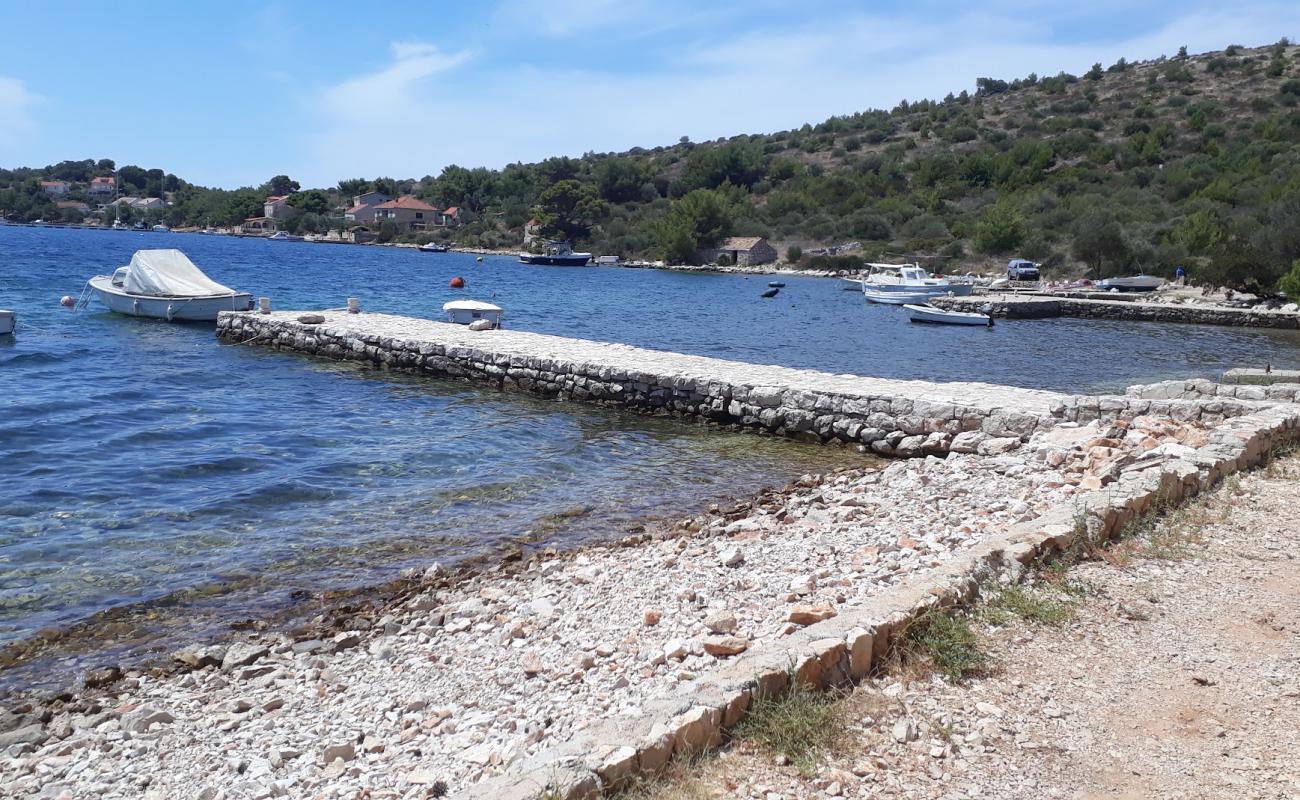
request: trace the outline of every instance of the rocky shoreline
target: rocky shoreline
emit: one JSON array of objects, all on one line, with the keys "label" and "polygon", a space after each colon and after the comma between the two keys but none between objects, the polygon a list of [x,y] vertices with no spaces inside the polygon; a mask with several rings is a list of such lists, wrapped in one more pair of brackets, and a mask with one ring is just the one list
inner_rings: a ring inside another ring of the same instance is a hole
[{"label": "rocky shoreline", "polygon": [[260,632],[227,647],[195,648],[176,655],[181,672],[145,671],[92,676],[88,689],[41,703],[19,705],[0,717],[0,788],[7,796],[264,798],[277,796],[424,797],[471,786],[580,733],[598,720],[641,720],[664,698],[690,693],[711,671],[750,649],[782,641],[917,575],[939,568],[969,548],[1134,471],[1189,454],[1207,438],[1205,427],[1142,416],[1115,424],[1065,423],[1022,440],[987,438],[966,453],[895,462],[886,467],[810,476],[791,487],[613,544],[451,573],[434,566],[399,589],[389,602],[336,626],[285,633]]}]

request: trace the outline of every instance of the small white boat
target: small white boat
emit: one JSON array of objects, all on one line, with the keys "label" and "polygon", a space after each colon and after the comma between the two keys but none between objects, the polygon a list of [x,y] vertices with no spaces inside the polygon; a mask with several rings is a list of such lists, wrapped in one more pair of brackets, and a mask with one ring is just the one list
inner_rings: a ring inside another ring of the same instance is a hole
[{"label": "small white boat", "polygon": [[447,246],[433,242],[429,242],[418,246],[418,248],[421,252],[438,253],[447,252],[448,250]]},{"label": "small white boat", "polygon": [[1163,286],[1166,281],[1162,278],[1140,274],[1136,276],[1105,279],[1097,284],[1098,288],[1104,291],[1132,291],[1136,292],[1153,291]]},{"label": "small white boat", "polygon": [[903,307],[910,312],[910,322],[989,327],[993,325],[993,320],[990,315],[981,313],[945,310],[929,305],[921,305],[907,304]]},{"label": "small white boat", "polygon": [[283,231],[280,231],[267,238],[272,241],[305,241],[304,237],[290,234]]},{"label": "small white boat", "polygon": [[0,310],[0,336],[13,334],[16,324],[16,315],[14,311],[8,310]]},{"label": "small white boat", "polygon": [[924,304],[935,295],[928,292],[880,291],[863,289],[863,294],[868,302],[891,305]]},{"label": "small white boat", "polygon": [[443,311],[447,313],[449,322],[468,325],[484,319],[489,322],[493,328],[499,328],[503,312],[501,307],[486,302],[470,300],[459,300],[445,303],[442,307]]},{"label": "small white boat", "polygon": [[211,280],[178,249],[136,251],[129,265],[117,269],[112,275],[99,275],[90,279],[88,287],[106,307],[117,313],[168,320],[215,322],[219,311],[244,311],[252,309],[253,299],[249,293],[242,293]]},{"label": "small white boat", "polygon": [[170,232],[170,228],[168,226],[161,224],[156,224],[150,229],[154,232]]}]

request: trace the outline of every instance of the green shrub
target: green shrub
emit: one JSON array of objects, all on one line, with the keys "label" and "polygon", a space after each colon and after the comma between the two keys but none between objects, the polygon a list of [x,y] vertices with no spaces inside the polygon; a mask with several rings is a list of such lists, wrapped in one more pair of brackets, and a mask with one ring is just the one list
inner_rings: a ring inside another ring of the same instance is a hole
[{"label": "green shrub", "polygon": [[786,260],[790,263],[797,263],[802,259],[803,253],[802,248],[797,245],[791,245],[787,248],[786,255]]},{"label": "green shrub", "polygon": [[1279,291],[1289,299],[1296,302],[1300,302],[1300,259],[1294,261],[1289,271],[1279,280],[1278,287]]}]

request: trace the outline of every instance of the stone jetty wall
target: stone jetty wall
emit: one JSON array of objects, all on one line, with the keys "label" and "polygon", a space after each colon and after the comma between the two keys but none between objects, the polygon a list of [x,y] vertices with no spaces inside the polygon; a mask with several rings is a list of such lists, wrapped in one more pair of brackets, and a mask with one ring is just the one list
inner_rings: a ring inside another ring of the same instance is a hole
[{"label": "stone jetty wall", "polygon": [[469,379],[548,397],[591,402],[645,413],[681,416],[808,441],[859,443],[882,455],[913,456],[998,449],[998,440],[1023,439],[1054,423],[1053,409],[1066,410],[1068,397],[1057,393],[977,383],[940,383],[877,379],[722,360],[591,341],[505,330],[471,331],[464,326],[391,315],[324,312],[318,325],[298,321],[299,312],[221,313],[216,334],[225,341],[260,345],[448,378]]},{"label": "stone jetty wall", "polygon": [[1292,329],[1300,329],[1300,314],[1294,312],[1242,309],[1201,305],[1152,303],[1133,300],[1103,300],[992,295],[936,298],[931,303],[942,308],[965,311],[982,310],[987,306],[993,317],[1013,319],[1038,319],[1064,316],[1097,319]]},{"label": "stone jetty wall", "polygon": [[1205,408],[1214,406],[1213,400],[1225,401],[1219,405],[1234,412],[1245,413],[1262,403],[1300,403],[1300,383],[1282,383],[1263,385],[1219,383],[1203,379],[1169,381],[1129,387],[1125,394],[1135,402],[1145,399],[1156,401],[1174,401],[1174,405],[1186,405],[1185,401],[1197,401],[1193,404]]}]

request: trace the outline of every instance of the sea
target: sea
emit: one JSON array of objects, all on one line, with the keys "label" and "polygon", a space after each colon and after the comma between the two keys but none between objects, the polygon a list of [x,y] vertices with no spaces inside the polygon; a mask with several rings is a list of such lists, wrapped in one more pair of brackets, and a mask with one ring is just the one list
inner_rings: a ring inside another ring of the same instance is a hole
[{"label": "sea", "polygon": [[[271,300],[275,309],[337,309],[355,296],[363,309],[436,319],[448,299],[487,299],[503,307],[510,328],[769,364],[893,378],[989,382],[1067,391],[1105,391],[1159,379],[1211,376],[1233,366],[1300,367],[1300,337],[1294,332],[1082,320],[1001,321],[991,329],[913,326],[899,308],[868,305],[838,280],[602,267],[536,267],[505,257],[189,234],[0,226],[0,307],[18,312],[16,336],[0,338],[0,691],[56,687],[97,664],[146,661],[190,641],[216,639],[257,620],[316,607],[321,594],[383,584],[407,569],[497,554],[510,548],[569,547],[621,537],[658,518],[678,518],[807,474],[869,461],[849,448],[811,446],[459,383],[391,373],[215,340],[212,326],[135,319],[110,313],[92,300],[85,308],[63,308],[61,296],[80,297],[87,279],[125,264],[138,248],[180,248],[213,279]],[[786,284],[775,298],[760,297],[772,279]]]}]

